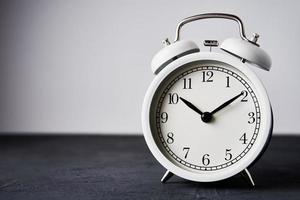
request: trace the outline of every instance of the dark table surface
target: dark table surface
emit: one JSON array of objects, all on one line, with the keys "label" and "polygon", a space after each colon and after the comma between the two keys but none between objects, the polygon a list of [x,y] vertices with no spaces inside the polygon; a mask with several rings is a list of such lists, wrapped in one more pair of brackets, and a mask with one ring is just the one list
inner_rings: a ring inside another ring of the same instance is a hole
[{"label": "dark table surface", "polygon": [[178,177],[173,177],[165,184],[160,184],[160,179],[166,170],[151,156],[142,136],[10,136],[0,136],[0,200],[19,199],[23,200],[30,199],[61,199],[65,200],[90,199],[199,199],[300,199],[300,158],[298,153],[300,149],[300,137],[290,136],[276,136],[272,138],[270,146],[264,155],[255,166],[250,169],[257,185],[253,189],[238,175],[226,180],[213,183],[198,183],[185,180]]}]

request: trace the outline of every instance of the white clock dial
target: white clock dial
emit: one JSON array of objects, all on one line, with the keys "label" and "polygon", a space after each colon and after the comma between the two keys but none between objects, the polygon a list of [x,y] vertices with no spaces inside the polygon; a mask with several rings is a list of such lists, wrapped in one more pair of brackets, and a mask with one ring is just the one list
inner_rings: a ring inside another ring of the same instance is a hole
[{"label": "white clock dial", "polygon": [[256,94],[256,90],[247,76],[237,69],[227,64],[219,62],[193,62],[177,69],[162,81],[153,99],[150,116],[151,130],[156,143],[162,153],[173,163],[181,168],[197,172],[222,170],[240,161],[252,148],[260,131],[261,115],[260,102]]}]

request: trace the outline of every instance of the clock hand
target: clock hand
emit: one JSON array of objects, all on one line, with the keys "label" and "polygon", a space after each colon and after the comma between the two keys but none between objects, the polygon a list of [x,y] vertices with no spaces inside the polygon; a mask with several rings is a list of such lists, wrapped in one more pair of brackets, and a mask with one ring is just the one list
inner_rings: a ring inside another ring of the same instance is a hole
[{"label": "clock hand", "polygon": [[222,109],[230,104],[244,94],[244,92],[241,92],[241,93],[232,98],[221,105],[215,109],[211,112],[209,113],[212,115]]},{"label": "clock hand", "polygon": [[201,115],[201,120],[206,123],[210,122],[212,119],[212,114],[208,112],[204,112],[204,113],[201,111],[195,106],[190,102],[185,99],[181,97],[180,96],[180,100],[181,100],[190,108],[196,112]]},{"label": "clock hand", "polygon": [[202,116],[203,114],[203,112],[201,111],[195,106],[190,102],[185,99],[181,97],[180,96],[180,100],[184,101],[182,102],[184,103],[190,108]]}]

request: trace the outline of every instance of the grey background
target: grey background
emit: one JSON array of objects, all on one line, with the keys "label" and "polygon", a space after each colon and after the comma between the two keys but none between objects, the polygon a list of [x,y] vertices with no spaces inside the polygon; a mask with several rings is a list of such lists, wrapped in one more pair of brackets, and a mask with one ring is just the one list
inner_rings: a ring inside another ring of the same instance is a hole
[{"label": "grey background", "polygon": [[[258,32],[261,36],[259,43],[273,57],[273,67],[270,72],[254,69],[267,88],[274,109],[276,133],[300,133],[299,112],[300,92],[299,87],[300,83],[299,48],[299,19],[300,1],[266,1],[262,0],[242,1],[214,1],[210,0],[182,1],[141,1],[137,0],[127,1],[88,1],[84,0],[42,1],[27,0],[25,1],[0,1],[0,8],[0,124],[1,132],[37,132],[52,133],[56,132],[71,133],[141,133],[140,115],[142,102],[145,92],[153,77],[150,67],[151,58],[161,47],[161,40],[167,37],[173,39],[176,25],[179,20],[190,15],[207,12],[227,12],[239,15],[243,19],[248,37],[253,32]],[[204,39],[217,39],[221,41],[229,37],[238,37],[237,26],[234,22],[218,20],[208,20],[184,27],[183,38],[192,39],[201,44]],[[204,47],[200,46],[201,50],[206,50]]]}]

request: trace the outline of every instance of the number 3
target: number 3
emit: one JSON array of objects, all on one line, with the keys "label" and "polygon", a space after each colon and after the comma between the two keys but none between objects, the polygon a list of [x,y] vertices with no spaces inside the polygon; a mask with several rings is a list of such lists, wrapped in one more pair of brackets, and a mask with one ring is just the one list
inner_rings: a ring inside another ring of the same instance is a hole
[{"label": "number 3", "polygon": [[255,121],[254,114],[255,116],[254,112],[249,112],[248,114],[249,118],[248,122],[249,124],[253,124]]}]

